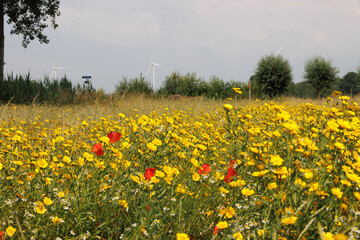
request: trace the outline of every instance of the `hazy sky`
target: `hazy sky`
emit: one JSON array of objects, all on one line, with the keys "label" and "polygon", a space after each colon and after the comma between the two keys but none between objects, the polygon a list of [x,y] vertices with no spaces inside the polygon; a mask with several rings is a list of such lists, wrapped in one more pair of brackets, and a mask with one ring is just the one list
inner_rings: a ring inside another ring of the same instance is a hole
[{"label": "hazy sky", "polygon": [[[107,92],[114,92],[114,85],[124,76],[131,78],[147,73],[151,60],[163,66],[156,69],[156,87],[160,86],[165,77],[176,71],[183,74],[195,72],[198,76],[207,80],[214,75],[226,81],[233,80],[247,82],[253,73],[261,56],[275,53],[282,47],[280,54],[287,59],[292,67],[295,82],[303,81],[304,62],[316,54],[332,60],[333,65],[339,68],[341,77],[348,72],[356,70],[360,63],[360,0],[180,0],[103,0],[62,0],[60,4],[61,15],[57,20],[59,27],[55,30],[49,28],[46,32],[50,40],[50,44],[41,44],[35,39],[25,50],[21,44],[22,36],[10,35],[10,26],[5,26],[5,71],[22,74],[30,71],[33,78],[40,79],[51,73],[53,65],[65,68],[57,72],[58,77],[65,75],[75,83],[82,82],[82,75],[91,75],[94,86],[98,89],[102,88]],[[148,80],[152,82],[152,72],[147,75]]]}]

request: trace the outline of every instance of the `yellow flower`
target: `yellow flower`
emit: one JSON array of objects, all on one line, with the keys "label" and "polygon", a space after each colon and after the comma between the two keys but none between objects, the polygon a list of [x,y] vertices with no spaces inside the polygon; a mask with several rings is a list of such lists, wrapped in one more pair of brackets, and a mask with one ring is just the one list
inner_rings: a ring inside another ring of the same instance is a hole
[{"label": "yellow flower", "polygon": [[176,192],[183,194],[186,192],[186,187],[181,184],[178,184],[176,188]]},{"label": "yellow flower", "polygon": [[333,145],[340,150],[344,150],[345,148],[344,144],[340,143],[341,142],[337,142]]},{"label": "yellow flower", "polygon": [[176,240],[190,240],[189,236],[187,235],[189,234],[183,233],[177,233],[176,238]]},{"label": "yellow flower", "polygon": [[360,182],[360,178],[357,174],[353,173],[350,173],[346,172],[346,176],[352,181],[358,183]]},{"label": "yellow flower", "polygon": [[270,161],[273,165],[278,166],[282,165],[284,161],[279,155],[273,156],[272,154],[271,157]]},{"label": "yellow flower", "polygon": [[57,195],[60,199],[61,198],[65,196],[64,192],[60,191],[60,193],[59,191]]},{"label": "yellow flower", "polygon": [[63,159],[63,161],[67,163],[68,164],[72,163],[71,162],[71,158],[67,156],[64,156]]},{"label": "yellow flower", "polygon": [[228,110],[232,110],[233,108],[233,106],[229,104],[224,104],[224,108]]},{"label": "yellow flower", "polygon": [[347,186],[351,187],[352,185],[350,181],[346,180],[341,180],[340,183]]},{"label": "yellow flower", "polygon": [[235,233],[233,234],[233,238],[236,240],[243,240],[244,239],[242,234],[239,232],[240,233]]},{"label": "yellow flower", "polygon": [[84,158],[80,157],[78,157],[78,163],[81,167],[82,166],[86,163],[85,162]]},{"label": "yellow flower", "polygon": [[228,223],[225,221],[221,221],[217,223],[218,228],[220,229],[224,229],[228,227]]},{"label": "yellow flower", "polygon": [[295,123],[294,123],[287,122],[283,124],[283,127],[289,132],[293,134],[297,134],[299,130],[299,126]]},{"label": "yellow flower", "polygon": [[252,190],[244,188],[244,189],[241,190],[242,195],[246,196],[250,196],[254,194],[255,192],[256,191]]},{"label": "yellow flower", "polygon": [[45,196],[43,200],[46,205],[51,205],[52,204],[52,200],[50,198],[46,197]]},{"label": "yellow flower", "polygon": [[262,177],[266,175],[267,172],[268,174],[269,170],[263,170],[265,171],[261,171],[253,172],[251,175],[255,177]]},{"label": "yellow flower", "polygon": [[7,235],[12,236],[14,235],[17,230],[18,229],[13,228],[15,227],[9,226],[10,227],[6,228],[6,231]]},{"label": "yellow flower", "polygon": [[219,190],[221,194],[227,194],[229,192],[226,188],[222,187],[219,187]]},{"label": "yellow flower", "polygon": [[304,172],[304,175],[306,179],[310,179],[314,177],[314,175],[311,169],[307,169],[303,170],[302,169],[299,171]]},{"label": "yellow flower", "polygon": [[341,233],[340,233],[338,235],[337,233],[334,237],[333,236],[334,240],[348,240],[348,237],[345,235]]},{"label": "yellow flower", "polygon": [[146,144],[147,148],[152,151],[156,151],[157,150],[157,146],[151,142],[150,142]]},{"label": "yellow flower", "polygon": [[126,199],[122,200],[118,200],[120,201],[118,202],[120,206],[124,207],[124,208],[128,209],[129,207],[128,203]]},{"label": "yellow flower", "polygon": [[272,182],[268,184],[267,189],[274,189],[278,187],[278,186],[276,182]]},{"label": "yellow flower", "polygon": [[0,170],[2,170],[3,166],[0,162]]},{"label": "yellow flower", "polygon": [[20,166],[24,164],[23,163],[22,161],[14,161],[13,163],[16,165]]},{"label": "yellow flower", "polygon": [[354,192],[354,195],[359,202],[360,200],[360,193],[358,192]]},{"label": "yellow flower", "polygon": [[197,173],[195,171],[192,175],[192,179],[195,181],[199,181],[200,179],[200,175]]},{"label": "yellow flower", "polygon": [[92,162],[94,157],[93,155],[86,152],[84,153],[83,154],[83,155],[87,161]]},{"label": "yellow flower", "polygon": [[108,144],[110,140],[110,138],[106,136],[104,136],[100,138],[100,142],[101,141],[106,144]]},{"label": "yellow flower", "polygon": [[289,225],[293,224],[297,221],[297,217],[293,216],[290,217],[284,218],[280,221],[284,224],[287,225]]},{"label": "yellow flower", "polygon": [[35,204],[37,205],[36,208],[35,207],[37,213],[40,214],[44,214],[46,211],[46,209],[44,205],[41,201],[36,201]]},{"label": "yellow flower", "polygon": [[47,161],[44,159],[41,158],[37,160],[37,165],[41,168],[46,168],[48,165]]},{"label": "yellow flower", "polygon": [[65,221],[61,218],[59,218],[56,216],[52,218],[52,222],[55,224],[58,224],[63,222]]},{"label": "yellow flower", "polygon": [[334,240],[333,235],[332,233],[328,232],[324,233],[323,232],[324,239],[327,240]]},{"label": "yellow flower", "polygon": [[339,198],[340,200],[342,197],[343,193],[340,188],[334,187],[336,188],[332,188],[331,190],[332,194],[333,194]]},{"label": "yellow flower", "polygon": [[232,207],[230,207],[225,210],[225,214],[227,218],[232,218],[235,214],[235,209]]}]

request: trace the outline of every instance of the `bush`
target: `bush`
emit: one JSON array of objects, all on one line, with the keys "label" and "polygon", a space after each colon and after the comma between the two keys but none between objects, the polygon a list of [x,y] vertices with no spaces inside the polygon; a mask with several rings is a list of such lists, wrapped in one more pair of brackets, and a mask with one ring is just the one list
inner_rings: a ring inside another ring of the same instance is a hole
[{"label": "bush", "polygon": [[146,81],[144,77],[140,73],[140,77],[130,78],[129,80],[125,77],[123,77],[123,79],[119,81],[117,85],[115,85],[115,92],[118,93],[125,94],[123,93],[140,94],[149,94],[153,92],[150,82]]}]

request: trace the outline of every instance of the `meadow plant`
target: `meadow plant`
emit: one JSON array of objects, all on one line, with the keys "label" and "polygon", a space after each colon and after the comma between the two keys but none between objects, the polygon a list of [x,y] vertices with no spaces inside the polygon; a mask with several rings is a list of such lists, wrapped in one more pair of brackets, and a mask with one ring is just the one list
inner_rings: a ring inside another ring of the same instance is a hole
[{"label": "meadow plant", "polygon": [[0,125],[0,239],[225,239],[359,239],[360,167],[359,144],[360,128],[359,107],[346,96],[338,95],[322,104],[255,101],[243,106],[230,100],[218,108],[204,107],[194,115],[193,108],[186,109],[166,108],[142,114],[137,111],[125,114],[120,112],[96,118],[92,117],[74,118],[74,110],[66,109],[51,118],[45,117],[34,108],[34,118],[21,119],[12,105],[12,116],[2,117]]}]

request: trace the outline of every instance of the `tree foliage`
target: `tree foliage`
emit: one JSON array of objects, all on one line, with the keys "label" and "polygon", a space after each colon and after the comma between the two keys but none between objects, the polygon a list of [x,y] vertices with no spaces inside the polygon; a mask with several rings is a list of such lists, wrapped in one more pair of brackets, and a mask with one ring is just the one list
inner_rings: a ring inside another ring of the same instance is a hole
[{"label": "tree foliage", "polygon": [[292,81],[292,69],[288,61],[280,55],[274,56],[276,55],[270,55],[260,58],[262,59],[258,62],[254,77],[256,81],[256,85],[262,93],[271,98],[280,95],[284,94],[286,92],[289,85]]},{"label": "tree foliage", "polygon": [[315,56],[305,62],[305,73],[304,77],[313,88],[317,97],[323,97],[331,93],[333,87],[337,80],[338,69],[332,65],[331,61],[326,59],[321,56]]},{"label": "tree foliage", "polygon": [[140,73],[140,77],[137,77],[128,79],[125,77],[115,85],[115,92],[118,93],[125,94],[123,93],[138,94],[144,93],[145,94],[149,94],[154,91],[152,90],[150,82],[146,81],[144,77]]},{"label": "tree foliage", "polygon": [[11,34],[22,35],[23,37],[22,43],[23,47],[27,47],[31,40],[38,39],[40,43],[49,43],[49,40],[43,32],[50,24],[54,29],[58,26],[55,21],[60,14],[59,8],[60,2],[59,0],[2,0],[0,3],[0,12],[2,15],[0,18],[0,75],[2,78],[4,71],[3,69],[4,65],[4,30],[5,16],[7,16],[6,23],[12,25]]},{"label": "tree foliage", "polygon": [[170,76],[166,76],[165,80],[162,85],[158,92],[161,94],[171,95],[178,94],[184,96],[200,96],[206,94],[206,82],[202,78],[198,78],[195,73],[188,73],[184,75],[180,74],[181,73],[174,71],[176,72],[171,73]]},{"label": "tree foliage", "polygon": [[347,74],[343,76],[339,83],[339,89],[342,93],[346,95],[357,94],[360,92],[360,77],[358,73],[354,72],[348,72]]}]

